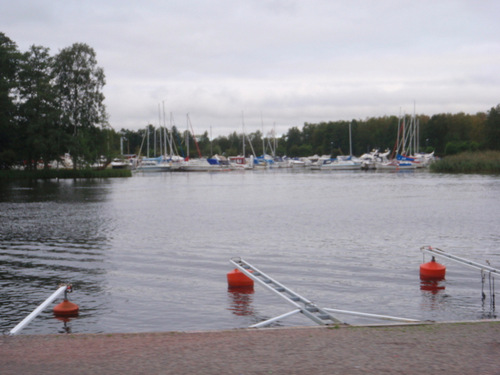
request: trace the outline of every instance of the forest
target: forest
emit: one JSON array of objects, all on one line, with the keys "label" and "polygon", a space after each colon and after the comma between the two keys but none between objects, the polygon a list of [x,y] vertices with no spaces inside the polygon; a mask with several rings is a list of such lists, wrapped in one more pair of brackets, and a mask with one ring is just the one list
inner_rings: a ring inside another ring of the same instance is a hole
[{"label": "forest", "polygon": [[[388,116],[304,124],[302,128],[292,127],[283,135],[275,137],[266,136],[261,131],[245,134],[235,132],[231,134],[210,139],[208,132],[194,136],[180,131],[174,126],[168,129],[155,128],[152,124],[139,125],[140,130],[117,129],[120,124],[109,125],[103,90],[105,83],[104,69],[98,66],[95,51],[86,44],[76,43],[52,56],[47,47],[33,45],[27,52],[20,52],[15,42],[0,32],[0,169],[9,169],[21,166],[28,170],[42,167],[66,154],[71,155],[75,169],[93,165],[99,160],[108,162],[122,154],[159,155],[164,148],[160,143],[166,132],[177,155],[192,157],[219,155],[241,155],[245,148],[246,156],[268,154],[279,156],[300,157],[314,155],[329,155],[333,157],[344,154],[360,155],[373,149],[393,149],[402,119],[397,116]],[[466,151],[489,150],[500,150],[500,103],[494,107],[475,114],[457,113],[445,113],[433,115],[418,114],[418,141],[421,153],[434,151],[438,156],[455,155]]]}]

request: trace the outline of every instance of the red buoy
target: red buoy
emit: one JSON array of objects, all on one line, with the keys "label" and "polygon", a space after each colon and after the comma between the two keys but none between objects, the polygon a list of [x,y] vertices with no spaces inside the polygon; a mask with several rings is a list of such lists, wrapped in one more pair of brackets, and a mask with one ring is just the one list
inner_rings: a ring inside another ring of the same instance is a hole
[{"label": "red buoy", "polygon": [[247,276],[242,272],[237,269],[235,269],[227,273],[227,279],[229,288],[230,287],[253,287],[254,283],[252,279]]},{"label": "red buoy", "polygon": [[79,307],[79,306],[71,302],[64,298],[63,302],[60,303],[54,307],[53,311],[56,316],[68,317],[69,316],[74,316],[78,315]]},{"label": "red buoy", "polygon": [[436,262],[433,256],[431,261],[420,265],[420,278],[423,280],[441,280],[445,278],[446,268],[445,266]]}]

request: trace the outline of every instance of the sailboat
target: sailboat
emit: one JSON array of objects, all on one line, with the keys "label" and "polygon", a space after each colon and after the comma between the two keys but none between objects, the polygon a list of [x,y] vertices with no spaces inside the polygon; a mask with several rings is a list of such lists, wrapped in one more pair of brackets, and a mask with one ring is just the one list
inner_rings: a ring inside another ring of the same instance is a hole
[{"label": "sailboat", "polygon": [[418,167],[413,158],[405,156],[412,148],[413,142],[416,140],[415,133],[416,126],[415,117],[411,118],[409,126],[406,128],[406,116],[400,117],[398,125],[398,132],[391,159],[383,161],[377,161],[374,167],[378,170],[392,170],[396,171],[403,170],[413,170]]},{"label": "sailboat", "polygon": [[361,170],[361,162],[351,156],[339,156],[334,159],[324,160],[319,169],[324,170]]},{"label": "sailboat", "polygon": [[352,155],[352,136],[351,127],[352,123],[349,123],[349,155],[341,155],[334,158],[326,159],[322,158],[318,159],[315,169],[326,170],[361,170],[361,161],[357,158]]},{"label": "sailboat", "polygon": [[[196,137],[195,137],[189,114],[187,116],[187,126],[188,130],[186,133],[186,138],[187,156],[185,160],[180,164],[179,169],[181,171],[193,172],[214,171],[230,171],[231,169],[229,163],[226,158],[215,154],[212,158],[204,158],[201,153]],[[189,158],[189,131],[190,129],[196,146],[199,158],[193,159]]]},{"label": "sailboat", "polygon": [[[149,157],[149,140],[150,136],[149,131],[149,126],[148,126],[143,138],[141,145],[141,151],[144,144],[144,140],[147,139],[147,157],[140,157],[140,152],[136,162],[136,166],[135,170],[139,172],[163,172],[171,170],[171,164],[164,155],[157,156],[153,157]],[[155,130],[155,141],[156,139],[156,128]],[[155,145],[156,147],[156,140]]]},{"label": "sailboat", "polygon": [[376,164],[379,163],[387,162],[388,161],[387,157],[390,153],[390,151],[388,148],[384,153],[380,153],[378,149],[375,149],[370,152],[364,154],[359,157],[359,159],[361,162],[361,169],[366,170],[372,170],[376,168]]},{"label": "sailboat", "polygon": [[120,138],[120,157],[114,158],[111,162],[111,168],[114,169],[132,169],[136,156],[135,154],[126,154],[125,156],[123,149],[123,141],[127,139],[122,136]]}]

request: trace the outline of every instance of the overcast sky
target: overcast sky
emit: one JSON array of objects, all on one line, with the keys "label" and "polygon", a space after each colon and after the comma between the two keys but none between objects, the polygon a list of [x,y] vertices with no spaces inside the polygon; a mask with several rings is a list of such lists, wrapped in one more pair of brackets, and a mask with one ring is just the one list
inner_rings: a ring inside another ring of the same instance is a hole
[{"label": "overcast sky", "polygon": [[110,124],[118,131],[122,128],[134,130],[159,122],[158,106],[165,109],[168,125],[171,112],[177,127],[184,129],[188,112],[195,133],[212,132],[213,137],[241,131],[244,121],[246,133],[262,129],[266,135],[274,126],[279,135],[294,125],[301,129],[304,123],[358,119],[413,112],[416,102],[416,112],[428,115],[439,113],[470,113],[485,112],[500,103],[500,1],[496,0],[349,0],[165,0],[161,1],[93,0],[15,0],[0,3],[0,31],[16,43],[23,53],[32,45],[49,47],[53,55],[75,43],[86,43],[96,51],[98,65],[104,69],[106,77],[105,95]]}]

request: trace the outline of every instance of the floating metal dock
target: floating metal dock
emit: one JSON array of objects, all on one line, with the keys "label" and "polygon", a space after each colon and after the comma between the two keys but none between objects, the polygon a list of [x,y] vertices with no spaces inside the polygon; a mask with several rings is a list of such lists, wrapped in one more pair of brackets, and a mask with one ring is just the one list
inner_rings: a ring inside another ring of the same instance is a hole
[{"label": "floating metal dock", "polygon": [[384,315],[371,314],[344,310],[325,308],[321,308],[311,301],[288,288],[241,258],[235,257],[230,260],[231,263],[247,276],[278,295],[283,298],[296,309],[284,314],[250,326],[252,328],[257,328],[262,327],[300,312],[301,313],[319,325],[340,324],[346,324],[330,313],[344,314],[364,317],[388,320],[392,320],[410,323],[416,323],[420,320],[401,318]]}]

